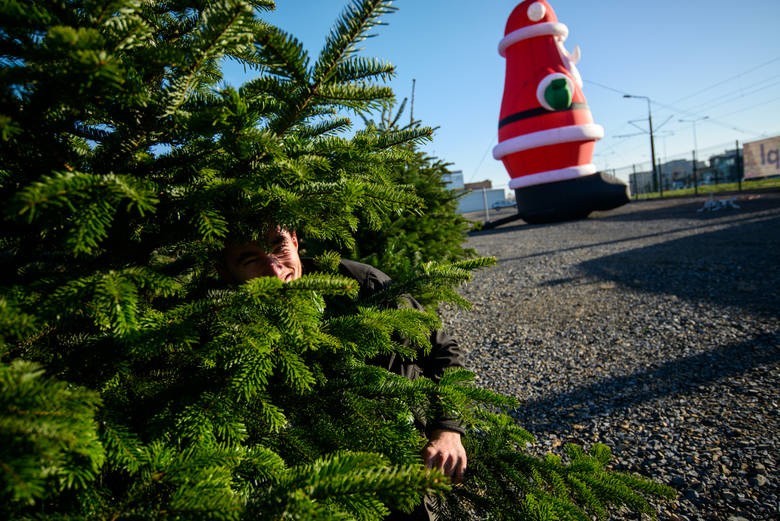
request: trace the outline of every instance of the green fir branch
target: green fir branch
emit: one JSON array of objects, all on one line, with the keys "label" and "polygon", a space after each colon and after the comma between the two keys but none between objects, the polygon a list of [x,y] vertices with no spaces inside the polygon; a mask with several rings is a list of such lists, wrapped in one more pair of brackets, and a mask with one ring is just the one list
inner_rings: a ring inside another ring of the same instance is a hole
[{"label": "green fir branch", "polygon": [[391,0],[353,0],[345,9],[335,24],[333,29],[328,36],[318,59],[314,66],[313,77],[315,84],[323,84],[328,82],[340,65],[353,56],[358,49],[357,45],[369,36],[368,31],[381,24],[380,17],[395,11]]},{"label": "green fir branch", "polygon": [[[425,471],[421,466],[389,467],[387,460],[376,454],[364,453],[338,453],[317,460],[311,464],[292,468],[283,485],[288,491],[288,496],[293,502],[327,499],[329,503],[338,505],[343,499],[348,501],[347,505],[340,504],[341,508],[355,508],[355,498],[366,498],[377,497],[405,511],[410,510],[420,499],[423,491],[446,490],[448,487],[438,473]],[[367,511],[363,514],[369,519],[378,519],[387,512],[383,509],[372,516]],[[363,503],[372,506],[377,503]],[[302,491],[306,495],[298,496]]]},{"label": "green fir branch", "polygon": [[370,80],[374,80],[382,82],[391,80],[395,74],[395,67],[388,62],[361,56],[354,56],[340,63],[337,67],[334,76],[334,80],[339,83],[345,83],[360,82]]},{"label": "green fir branch", "polygon": [[393,92],[390,88],[385,86],[363,83],[361,84],[344,84],[324,85],[319,88],[318,93],[319,98],[323,101],[331,103],[337,103],[342,107],[351,109],[358,112],[374,110],[382,107],[384,103],[394,98]]},{"label": "green fir branch", "polygon": [[[208,72],[218,59],[225,54],[226,50],[235,46],[249,45],[254,35],[247,28],[247,18],[252,12],[252,7],[249,3],[238,0],[223,0],[211,2],[201,13],[200,23],[201,27],[195,39],[201,46],[196,50],[192,61],[175,76],[169,79],[170,86],[165,93],[163,116],[172,116],[180,109],[192,91],[197,90],[202,83],[204,74]],[[215,81],[219,79],[219,75],[215,75],[211,80]]]},{"label": "green fir branch", "polygon": [[[308,82],[309,76],[308,70],[309,64],[309,57],[301,42],[289,34],[276,27],[269,25],[260,25],[256,34],[257,42],[256,51],[260,62],[267,71],[274,76],[290,80],[292,85],[304,85]],[[244,88],[251,89],[259,84],[250,81]],[[250,89],[247,94],[251,95],[253,93]],[[265,90],[260,88],[260,92]],[[289,95],[289,90],[285,94]]]},{"label": "green fir branch", "polygon": [[44,370],[36,364],[17,359],[9,365],[0,362],[0,496],[3,500],[0,513],[13,505],[34,504],[36,500],[54,495],[63,490],[84,488],[91,485],[104,461],[105,453],[98,439],[94,413],[101,403],[98,394],[65,382],[44,377]]}]

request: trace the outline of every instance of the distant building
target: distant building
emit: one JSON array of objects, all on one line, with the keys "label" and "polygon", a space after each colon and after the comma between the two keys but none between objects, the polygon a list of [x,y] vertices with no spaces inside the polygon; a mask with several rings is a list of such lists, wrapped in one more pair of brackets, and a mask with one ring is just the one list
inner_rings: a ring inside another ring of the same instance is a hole
[{"label": "distant building", "polygon": [[479,190],[465,190],[458,200],[458,208],[457,212],[461,214],[466,213],[488,210],[492,210],[496,204],[505,201],[506,196],[503,188],[495,189],[490,189],[484,188]]},{"label": "distant building", "polygon": [[702,171],[699,177],[701,184],[718,184],[738,181],[741,174],[739,166],[740,154],[739,150],[728,150],[722,154],[709,157],[710,166]]},{"label": "distant building", "polygon": [[[678,189],[690,187],[694,186],[694,176],[693,161],[686,159],[680,159],[662,163],[657,166],[659,176],[659,180],[662,184],[664,190]],[[630,174],[629,176],[630,190],[635,194],[654,192],[653,171],[643,171]],[[702,184],[703,173],[707,168],[706,163],[697,160],[696,169],[697,172],[696,177],[698,184]]]},{"label": "distant building", "polygon": [[472,190],[491,189],[492,187],[492,182],[489,180],[485,180],[480,182],[466,183],[463,187],[468,190]]},{"label": "distant building", "polygon": [[675,189],[684,188],[692,178],[693,172],[693,162],[686,159],[676,160],[670,161],[662,165],[662,174],[663,172],[665,182],[664,187],[668,187]]},{"label": "distant building", "polygon": [[662,172],[664,180],[664,189],[679,189],[692,187],[696,184],[702,184],[702,174],[707,168],[706,162],[696,160],[695,179],[694,178],[694,165],[693,160],[681,159],[667,162],[662,165]]},{"label": "distant building", "polygon": [[442,179],[445,184],[447,189],[452,190],[461,190],[465,188],[464,184],[463,173],[462,171],[454,171],[446,174],[442,175]]},{"label": "distant building", "polygon": [[442,176],[442,179],[445,183],[447,189],[458,192],[458,207],[457,212],[461,214],[480,211],[484,211],[486,207],[489,211],[498,203],[506,201],[506,196],[504,188],[493,189],[491,180],[487,180],[471,183],[464,183],[462,171],[454,171]]},{"label": "distant building", "polygon": [[651,170],[646,172],[636,172],[629,175],[630,190],[634,194],[639,194],[652,192],[654,184],[653,181],[653,174]]}]

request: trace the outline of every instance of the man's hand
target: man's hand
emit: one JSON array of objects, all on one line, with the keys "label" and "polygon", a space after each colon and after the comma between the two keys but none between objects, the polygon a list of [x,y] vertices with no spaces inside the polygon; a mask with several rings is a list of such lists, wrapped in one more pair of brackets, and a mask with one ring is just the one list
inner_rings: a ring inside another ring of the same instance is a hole
[{"label": "man's hand", "polygon": [[461,436],[459,432],[439,429],[432,431],[428,442],[423,450],[422,454],[425,465],[429,468],[437,468],[450,478],[455,483],[461,482],[467,465],[467,455],[461,441]]}]

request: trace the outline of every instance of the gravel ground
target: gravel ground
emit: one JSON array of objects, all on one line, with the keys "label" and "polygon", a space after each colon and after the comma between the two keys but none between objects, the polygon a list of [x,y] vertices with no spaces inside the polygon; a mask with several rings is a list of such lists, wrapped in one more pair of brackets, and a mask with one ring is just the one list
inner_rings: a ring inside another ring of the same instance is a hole
[{"label": "gravel ground", "polygon": [[[780,192],[737,195],[738,207],[702,212],[706,198],[634,202],[610,212],[595,213],[583,221],[533,226],[519,221],[473,235],[467,243],[481,254],[498,257],[498,265],[475,274],[461,293],[475,304],[471,311],[444,309],[444,323],[465,348],[469,367],[476,372],[481,385],[518,397],[523,405],[514,413],[520,422],[537,437],[536,452],[558,451],[564,442],[605,443],[613,448],[616,468],[651,476],[680,490],[679,500],[657,504],[660,520],[780,520],[780,497],[778,468],[780,424]],[[614,519],[636,519],[623,513]]]}]

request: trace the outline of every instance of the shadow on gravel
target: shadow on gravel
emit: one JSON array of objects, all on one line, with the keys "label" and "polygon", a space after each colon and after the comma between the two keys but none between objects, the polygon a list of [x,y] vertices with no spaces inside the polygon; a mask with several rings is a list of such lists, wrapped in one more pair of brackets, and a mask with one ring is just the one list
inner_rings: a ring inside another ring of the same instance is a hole
[{"label": "shadow on gravel", "polygon": [[[498,263],[505,263],[528,259],[536,257],[545,257],[559,253],[596,248],[610,245],[625,244],[635,241],[667,236],[671,234],[705,230],[708,225],[705,220],[707,218],[702,218],[703,223],[696,223],[695,225],[673,228],[659,232],[632,236],[594,243],[581,244],[565,248],[560,248],[553,250],[540,251],[526,255],[498,259]],[[755,221],[762,218],[757,218],[751,214],[730,220],[730,225],[737,225],[743,222]],[[778,209],[777,217],[780,218],[780,209]],[[556,226],[551,224],[545,226]],[[771,219],[775,217],[768,217]]]},{"label": "shadow on gravel", "polygon": [[599,381],[589,386],[523,403],[513,414],[527,430],[531,432],[553,432],[585,422],[591,418],[609,415],[615,411],[643,404],[661,397],[673,395],[683,395],[701,386],[744,373],[757,367],[780,363],[780,332],[773,335],[765,335],[746,342],[730,345],[711,351],[667,362],[657,368],[625,376],[613,377]]},{"label": "shadow on gravel", "polygon": [[699,219],[705,220],[721,217],[725,214],[736,212],[748,212],[752,213],[777,208],[778,191],[766,191],[764,192],[753,192],[722,194],[713,197],[717,201],[733,199],[740,208],[736,209],[727,207],[718,211],[698,211],[711,199],[706,195],[675,200],[676,199],[640,201],[635,201],[615,212],[605,212],[599,215],[598,219],[604,221],[632,222],[634,221],[641,222],[682,218],[688,218],[692,215],[697,215]]},{"label": "shadow on gravel", "polygon": [[719,306],[736,306],[745,311],[775,317],[780,315],[780,212],[771,215],[731,222],[729,227],[710,232],[692,235],[642,248],[638,248],[584,262],[578,266],[589,275],[644,292],[674,295],[681,299]]},{"label": "shadow on gravel", "polygon": [[[692,215],[697,215],[697,210],[703,206],[705,199],[686,199],[683,201],[677,201],[675,205],[666,204],[662,201],[638,201],[630,203],[623,212],[603,213],[598,216],[599,220],[603,221],[634,222],[644,222],[654,220],[664,220],[688,217]],[[704,217],[717,215],[717,212],[709,212],[706,214],[699,214]]]},{"label": "shadow on gravel", "polygon": [[517,221],[521,224],[514,224],[510,226],[505,225],[501,227],[487,230],[483,230],[473,231],[468,233],[469,236],[478,236],[500,234],[512,232],[528,228],[530,226],[522,221]]},{"label": "shadow on gravel", "polygon": [[[661,220],[690,219],[692,215],[698,220],[704,222],[722,217],[735,212],[744,215],[777,208],[780,191],[768,191],[764,192],[721,195],[714,199],[721,200],[729,199],[735,196],[739,209],[727,208],[717,211],[707,211],[699,212],[708,200],[708,196],[702,196],[679,199],[667,199],[640,201],[634,201],[616,210],[607,212],[596,212],[585,220],[611,222],[644,222]],[[566,225],[566,223],[528,224],[518,219],[517,224],[505,225],[493,229],[468,232],[469,236],[478,236],[497,235],[525,230]]]}]

